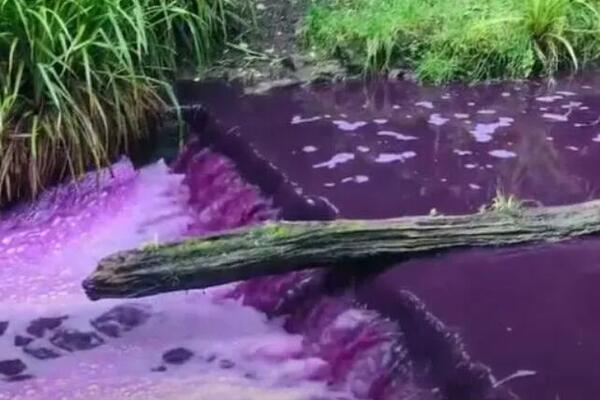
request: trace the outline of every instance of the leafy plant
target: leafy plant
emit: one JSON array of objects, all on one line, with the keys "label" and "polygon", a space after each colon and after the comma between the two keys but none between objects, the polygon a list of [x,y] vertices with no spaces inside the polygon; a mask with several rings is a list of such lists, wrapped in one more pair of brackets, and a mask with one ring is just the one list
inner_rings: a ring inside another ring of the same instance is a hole
[{"label": "leafy plant", "polygon": [[509,215],[517,215],[521,213],[525,205],[522,201],[518,199],[513,195],[506,195],[498,191],[489,208],[493,212],[503,213]]}]

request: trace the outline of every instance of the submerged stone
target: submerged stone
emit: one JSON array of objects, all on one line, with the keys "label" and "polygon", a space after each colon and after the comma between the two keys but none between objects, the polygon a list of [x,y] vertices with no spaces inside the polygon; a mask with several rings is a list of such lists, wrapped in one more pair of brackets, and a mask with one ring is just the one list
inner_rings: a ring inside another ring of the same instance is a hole
[{"label": "submerged stone", "polygon": [[14,345],[17,347],[22,347],[27,345],[34,341],[34,339],[30,337],[18,335],[16,335],[14,339]]},{"label": "submerged stone", "polygon": [[55,329],[59,327],[62,323],[62,322],[68,318],[66,315],[61,317],[44,317],[33,320],[26,329],[27,333],[39,338],[43,337],[46,331]]},{"label": "submerged stone", "polygon": [[163,361],[169,364],[180,365],[185,363],[193,357],[194,353],[188,349],[182,348],[177,348],[170,350],[166,351],[162,356]]},{"label": "submerged stone", "polygon": [[0,321],[0,336],[2,336],[6,331],[8,327],[9,323],[8,321]]},{"label": "submerged stone", "polygon": [[72,352],[74,351],[89,350],[101,345],[105,342],[96,332],[83,332],[67,329],[62,329],[58,331],[50,338],[50,342],[54,345],[62,349]]},{"label": "submerged stone", "polygon": [[25,363],[19,359],[11,359],[9,360],[0,360],[0,373],[6,376],[13,376],[21,374],[27,367]]},{"label": "submerged stone", "polygon": [[235,363],[233,361],[226,359],[222,359],[224,360],[219,361],[219,367],[223,369],[230,369],[234,367],[235,367]]},{"label": "submerged stone", "polygon": [[27,380],[34,378],[34,376],[32,375],[27,374],[23,374],[21,375],[17,375],[8,377],[4,379],[5,381],[10,382],[19,382]]},{"label": "submerged stone", "polygon": [[97,330],[107,336],[112,337],[119,337],[137,327],[145,323],[149,318],[151,314],[147,308],[136,304],[127,304],[117,306],[95,319],[91,321],[91,325]]},{"label": "submerged stone", "polygon": [[40,360],[44,360],[53,359],[61,357],[61,354],[51,349],[43,347],[38,347],[34,348],[27,346],[23,348],[24,352]]}]

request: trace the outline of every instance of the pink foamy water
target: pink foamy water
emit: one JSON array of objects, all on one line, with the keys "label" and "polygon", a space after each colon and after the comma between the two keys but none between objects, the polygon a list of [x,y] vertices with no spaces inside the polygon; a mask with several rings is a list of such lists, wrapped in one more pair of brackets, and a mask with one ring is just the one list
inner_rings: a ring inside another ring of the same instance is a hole
[{"label": "pink foamy water", "polygon": [[286,333],[281,321],[271,320],[255,309],[223,296],[230,288],[169,294],[141,300],[89,302],[79,284],[91,272],[100,258],[116,251],[138,247],[150,242],[163,242],[189,235],[251,223],[276,215],[268,202],[260,197],[255,189],[241,181],[230,162],[209,152],[200,152],[186,162],[186,174],[172,174],[162,161],[136,172],[128,160],[123,160],[98,176],[90,175],[77,185],[67,184],[46,193],[35,203],[22,205],[1,216],[0,225],[0,400],[32,399],[199,399],[276,399],[351,398],[344,385],[328,387],[325,377],[329,368],[327,361],[317,355],[304,354],[302,335]]},{"label": "pink foamy water", "polygon": [[[485,367],[472,363],[458,342],[410,295],[401,295],[398,304],[404,311],[405,327],[381,317],[377,312],[361,308],[345,288],[344,277],[316,270],[264,278],[218,288],[167,294],[134,301],[105,300],[91,303],[81,290],[81,282],[94,268],[100,258],[117,251],[277,218],[279,213],[254,187],[244,182],[228,159],[192,144],[174,165],[175,174],[161,162],[137,171],[124,159],[107,171],[87,177],[77,185],[66,184],[44,194],[37,202],[19,206],[0,217],[0,400],[37,399],[241,400],[256,399],[332,400],[366,399],[381,400],[503,400],[513,398],[507,393],[494,391],[496,381]],[[411,353],[408,333],[419,338],[427,356]]]}]

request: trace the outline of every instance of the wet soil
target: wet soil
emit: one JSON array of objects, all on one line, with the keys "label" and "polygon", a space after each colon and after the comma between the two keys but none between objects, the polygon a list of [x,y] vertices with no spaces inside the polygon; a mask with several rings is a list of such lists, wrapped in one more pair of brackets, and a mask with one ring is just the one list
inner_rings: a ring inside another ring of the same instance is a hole
[{"label": "wet soil", "polygon": [[243,84],[247,92],[263,93],[272,88],[319,80],[331,80],[340,79],[345,76],[345,71],[337,61],[320,61],[307,49],[302,44],[301,22],[311,2],[307,0],[261,0],[253,3],[253,8],[250,13],[253,17],[253,22],[248,24],[247,29],[229,43],[214,65],[201,74],[200,79],[219,79],[239,82]]}]

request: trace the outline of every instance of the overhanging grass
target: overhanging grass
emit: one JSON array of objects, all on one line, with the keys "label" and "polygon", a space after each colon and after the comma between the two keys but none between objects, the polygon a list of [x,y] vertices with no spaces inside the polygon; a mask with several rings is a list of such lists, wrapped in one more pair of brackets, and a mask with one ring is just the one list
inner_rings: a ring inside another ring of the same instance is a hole
[{"label": "overhanging grass", "polygon": [[227,23],[234,20],[243,0],[0,0],[0,203],[25,195],[38,192],[44,185],[68,175],[78,176],[90,168],[103,166],[149,131],[161,109],[173,100],[167,82],[174,77],[178,69],[187,64],[204,65],[216,46],[225,39]]},{"label": "overhanging grass", "polygon": [[368,71],[375,71],[398,67],[415,71],[421,80],[439,83],[455,80],[476,81],[492,79],[526,78],[535,75],[550,75],[561,69],[575,69],[600,59],[600,2],[596,0],[334,0],[317,3],[310,11],[305,26],[305,39],[321,55],[338,57],[349,65]]}]

